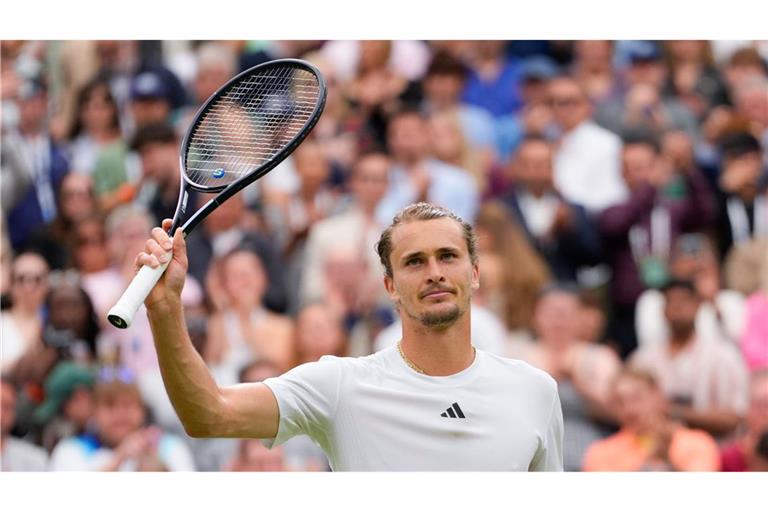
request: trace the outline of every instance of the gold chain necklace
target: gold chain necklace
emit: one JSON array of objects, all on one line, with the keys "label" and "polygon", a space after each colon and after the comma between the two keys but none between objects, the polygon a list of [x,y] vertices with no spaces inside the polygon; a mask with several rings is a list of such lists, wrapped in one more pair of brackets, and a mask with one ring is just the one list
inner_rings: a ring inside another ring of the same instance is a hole
[{"label": "gold chain necklace", "polygon": [[[397,345],[398,350],[401,357],[406,364],[412,369],[418,373],[426,375],[426,372],[408,358],[405,354],[402,348],[402,342],[400,341]],[[472,345],[473,353],[473,363],[476,356],[476,348]]]}]

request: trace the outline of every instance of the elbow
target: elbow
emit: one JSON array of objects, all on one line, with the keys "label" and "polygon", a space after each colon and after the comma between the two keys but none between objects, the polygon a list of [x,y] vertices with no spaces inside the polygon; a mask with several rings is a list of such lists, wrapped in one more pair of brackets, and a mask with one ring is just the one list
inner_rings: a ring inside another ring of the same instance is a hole
[{"label": "elbow", "polygon": [[195,424],[187,422],[182,423],[185,432],[190,438],[201,439],[210,438],[215,436],[211,429],[203,425]]}]

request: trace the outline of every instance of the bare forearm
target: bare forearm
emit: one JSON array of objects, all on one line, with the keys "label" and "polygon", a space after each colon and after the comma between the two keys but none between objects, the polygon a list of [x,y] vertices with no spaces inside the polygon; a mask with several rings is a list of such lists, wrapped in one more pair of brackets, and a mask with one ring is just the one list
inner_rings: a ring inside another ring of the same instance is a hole
[{"label": "bare forearm", "polygon": [[689,407],[681,407],[673,411],[673,416],[681,419],[692,428],[697,428],[705,430],[714,435],[722,435],[727,434],[737,427],[740,421],[740,417],[731,411],[714,409],[706,411],[699,411]]},{"label": "bare forearm", "polygon": [[222,405],[221,392],[202,359],[191,343],[186,326],[180,301],[176,299],[166,299],[147,309],[163,380],[170,399],[187,433],[194,437],[208,437],[216,434],[216,427],[220,426]]}]

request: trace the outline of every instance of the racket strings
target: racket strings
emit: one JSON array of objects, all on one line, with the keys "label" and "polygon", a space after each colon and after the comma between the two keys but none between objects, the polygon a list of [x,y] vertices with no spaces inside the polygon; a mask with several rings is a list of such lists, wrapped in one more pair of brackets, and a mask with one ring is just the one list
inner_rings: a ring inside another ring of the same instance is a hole
[{"label": "racket strings", "polygon": [[185,162],[185,172],[190,181],[204,187],[218,187],[227,185],[250,173],[271,159],[291,142],[309,121],[319,101],[320,87],[317,77],[313,73],[300,68],[284,66],[280,69],[266,68],[263,73],[255,73],[232,87],[217,99],[213,101],[190,137]]}]

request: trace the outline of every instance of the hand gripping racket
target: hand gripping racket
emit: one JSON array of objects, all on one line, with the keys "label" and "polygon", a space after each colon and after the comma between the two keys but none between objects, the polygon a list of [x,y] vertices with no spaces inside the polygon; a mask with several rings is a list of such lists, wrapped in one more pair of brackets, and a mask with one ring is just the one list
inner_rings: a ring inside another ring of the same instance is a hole
[{"label": "hand gripping racket", "polygon": [[[318,69],[309,63],[294,59],[281,59],[258,65],[236,76],[223,86],[200,108],[190,126],[181,145],[180,156],[181,187],[178,203],[169,235],[173,235],[186,211],[189,189],[218,194],[197,211],[181,226],[185,237],[208,215],[227,199],[271,170],[296,149],[314,127],[324,108],[326,97],[326,85]],[[109,322],[119,328],[128,328],[137,311],[167,267],[166,263],[154,269],[148,266],[143,266],[108,315]]]}]

